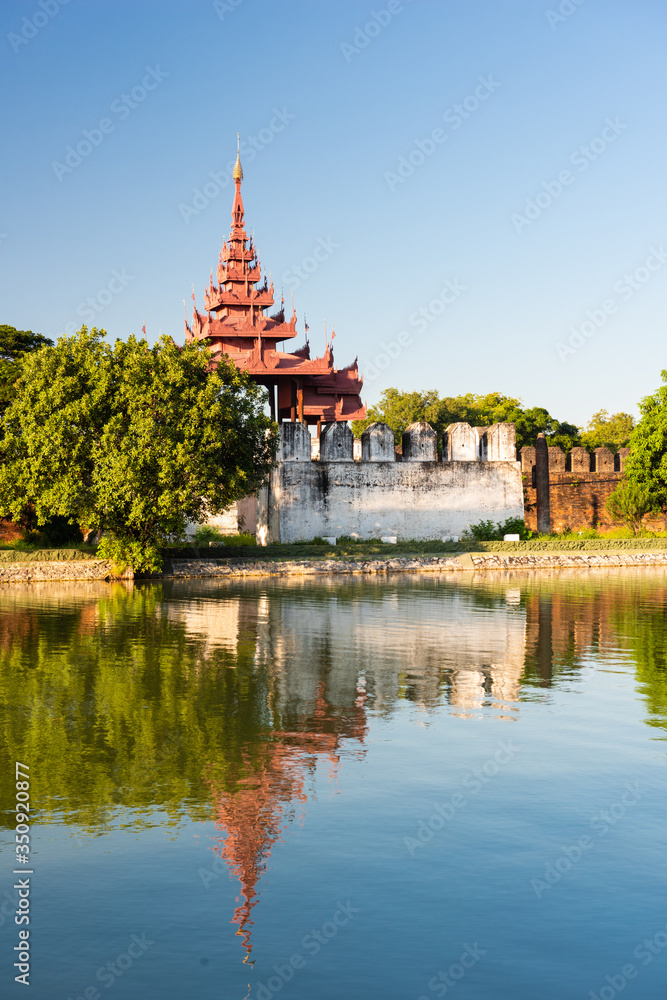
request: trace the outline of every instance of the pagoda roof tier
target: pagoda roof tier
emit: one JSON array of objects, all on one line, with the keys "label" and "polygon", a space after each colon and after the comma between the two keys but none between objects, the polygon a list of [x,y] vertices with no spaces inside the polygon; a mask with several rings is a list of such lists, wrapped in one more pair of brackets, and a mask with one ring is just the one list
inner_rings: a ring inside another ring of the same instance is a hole
[{"label": "pagoda roof tier", "polygon": [[[312,377],[327,377],[331,375],[330,366],[327,357],[311,359],[302,355],[286,354],[272,350],[268,345],[259,349],[256,345],[245,350],[233,351],[216,350],[212,346],[212,355],[214,359],[226,353],[237,366],[247,370],[250,374],[278,376],[287,376],[291,378]],[[329,382],[328,385],[333,386],[335,382]]]},{"label": "pagoda roof tier", "polygon": [[214,311],[227,306],[245,307],[251,305],[255,308],[270,308],[274,303],[273,290],[272,285],[270,289],[258,289],[250,287],[245,295],[240,295],[235,291],[216,288],[206,291],[204,300],[206,309]]},{"label": "pagoda roof tier", "polygon": [[[242,231],[242,235],[239,235],[233,243],[224,242],[219,255],[219,263],[232,260],[239,261],[250,261],[256,258],[256,251],[251,240],[246,240],[245,231]],[[245,242],[249,243],[248,247],[245,246]]]},{"label": "pagoda roof tier", "polygon": [[219,264],[217,271],[217,278],[219,283],[222,284],[229,282],[241,283],[247,281],[251,284],[255,284],[261,280],[261,267],[258,262],[256,266],[244,270],[243,267],[236,267],[236,261],[232,260],[225,264]]},{"label": "pagoda roof tier", "polygon": [[213,347],[217,343],[232,345],[237,339],[248,339],[253,341],[260,337],[264,340],[279,342],[296,337],[296,315],[287,323],[256,313],[253,323],[247,314],[241,313],[221,318],[210,317],[199,312],[194,308],[192,327],[186,325],[186,339],[210,339]]},{"label": "pagoda roof tier", "polygon": [[357,362],[339,370],[335,368],[331,344],[327,341],[323,357],[311,358],[307,337],[305,345],[291,353],[277,350],[277,344],[296,337],[297,316],[293,308],[289,322],[285,322],[284,305],[272,316],[265,314],[275,302],[273,282],[268,287],[266,277],[261,285],[261,267],[253,240],[248,238],[244,226],[244,210],[241,195],[242,169],[238,155],[233,174],[235,186],[230,236],[220,250],[217,270],[218,286],[214,285],[212,273],[204,296],[205,312],[199,312],[194,303],[191,326],[185,321],[185,340],[207,340],[214,363],[223,355],[227,355],[237,368],[246,371],[253,380],[270,388],[277,387],[279,417],[286,414],[295,420],[294,393],[298,394],[300,416],[308,422],[364,419],[366,412],[360,397],[363,381],[358,372]]}]

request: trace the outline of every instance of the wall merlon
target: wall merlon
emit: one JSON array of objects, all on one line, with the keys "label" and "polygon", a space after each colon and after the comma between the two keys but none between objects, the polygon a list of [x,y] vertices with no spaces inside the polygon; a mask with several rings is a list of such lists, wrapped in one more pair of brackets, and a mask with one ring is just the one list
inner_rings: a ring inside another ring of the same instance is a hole
[{"label": "wall merlon", "polygon": [[624,471],[626,462],[630,454],[630,447],[619,448],[617,455],[618,463],[618,471],[622,472]]},{"label": "wall merlon", "polygon": [[346,422],[334,422],[323,425],[320,437],[320,462],[354,462],[354,448],[352,431]]},{"label": "wall merlon", "polygon": [[516,429],[514,423],[503,422],[492,425],[486,429],[478,428],[478,432],[482,430],[480,458],[485,461],[516,461]]},{"label": "wall merlon", "polygon": [[408,426],[402,436],[402,462],[437,462],[437,436],[435,430],[426,422],[417,422]]},{"label": "wall merlon", "polygon": [[307,425],[297,422],[283,422],[280,426],[280,442],[278,456],[280,461],[312,461],[311,437]]},{"label": "wall merlon", "polygon": [[574,473],[579,472],[591,472],[592,464],[591,456],[587,449],[582,447],[573,447],[568,454],[566,465],[566,470]]},{"label": "wall merlon", "polygon": [[528,484],[532,483],[532,471],[535,465],[536,457],[536,450],[534,446],[523,446],[520,451],[520,457],[522,473],[526,478]]},{"label": "wall merlon", "polygon": [[594,450],[594,470],[596,473],[607,472],[615,472],[615,467],[614,455],[611,450],[605,447],[599,447]]},{"label": "wall merlon", "polygon": [[374,422],[366,428],[361,437],[362,461],[375,462],[395,462],[396,458],[394,433],[386,423],[380,422]]},{"label": "wall merlon", "polygon": [[561,447],[557,446],[555,447],[548,447],[549,469],[555,472],[566,472],[566,457],[565,453]]},{"label": "wall merlon", "polygon": [[478,461],[479,438],[476,430],[464,421],[448,425],[444,434],[443,461]]}]

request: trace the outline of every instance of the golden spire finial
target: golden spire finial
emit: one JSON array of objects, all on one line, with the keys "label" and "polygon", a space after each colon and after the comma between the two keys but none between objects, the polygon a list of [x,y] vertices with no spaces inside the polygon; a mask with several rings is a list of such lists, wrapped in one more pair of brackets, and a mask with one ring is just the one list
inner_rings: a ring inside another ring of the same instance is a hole
[{"label": "golden spire finial", "polygon": [[243,179],[243,172],[240,160],[240,135],[237,131],[237,159],[233,171],[233,177],[234,181]]}]

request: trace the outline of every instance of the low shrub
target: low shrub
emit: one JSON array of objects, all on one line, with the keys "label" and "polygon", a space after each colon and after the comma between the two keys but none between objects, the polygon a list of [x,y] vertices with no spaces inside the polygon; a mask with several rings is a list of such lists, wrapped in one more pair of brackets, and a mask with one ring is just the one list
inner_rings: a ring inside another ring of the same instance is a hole
[{"label": "low shrub", "polygon": [[195,546],[206,546],[210,545],[221,546],[252,546],[256,545],[256,540],[254,535],[249,532],[242,532],[235,535],[230,535],[224,534],[214,527],[206,525],[196,527],[194,538],[194,542]]},{"label": "low shrub", "polygon": [[502,523],[495,523],[490,520],[483,520],[469,527],[461,537],[463,543],[487,541],[503,541],[505,534],[518,534],[522,541],[528,540],[534,537],[532,531],[526,527],[523,518],[510,518]]}]

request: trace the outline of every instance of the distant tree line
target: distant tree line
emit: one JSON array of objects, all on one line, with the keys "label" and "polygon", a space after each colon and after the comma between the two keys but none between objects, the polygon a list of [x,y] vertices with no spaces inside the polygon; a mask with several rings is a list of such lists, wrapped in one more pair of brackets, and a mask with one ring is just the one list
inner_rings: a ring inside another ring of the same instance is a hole
[{"label": "distant tree line", "polygon": [[432,425],[440,439],[449,424],[460,422],[487,427],[495,423],[510,422],[516,425],[517,447],[535,444],[538,433],[545,433],[549,446],[560,446],[566,451],[578,445],[588,448],[609,447],[615,454],[619,448],[627,446],[634,427],[634,418],[626,413],[609,414],[605,409],[595,414],[585,429],[571,423],[558,421],[543,407],[526,408],[520,399],[509,397],[497,392],[482,394],[469,393],[451,397],[440,397],[437,390],[418,392],[405,392],[393,387],[383,391],[380,403],[369,408],[367,418],[353,423],[353,434],[360,436],[368,425],[376,421],[384,422],[393,430],[398,443],[403,432],[410,423],[424,420]]}]

